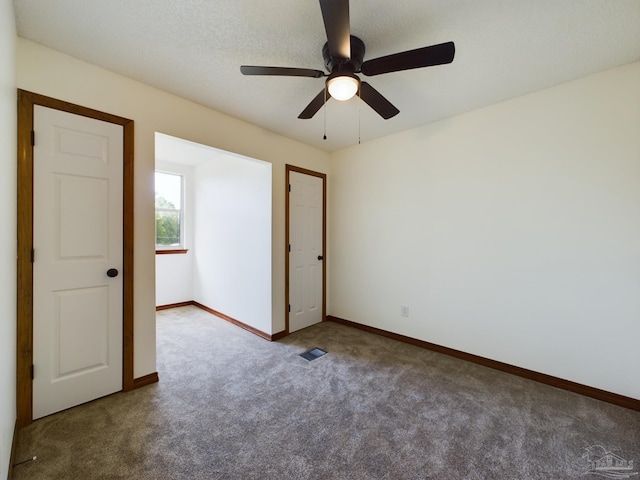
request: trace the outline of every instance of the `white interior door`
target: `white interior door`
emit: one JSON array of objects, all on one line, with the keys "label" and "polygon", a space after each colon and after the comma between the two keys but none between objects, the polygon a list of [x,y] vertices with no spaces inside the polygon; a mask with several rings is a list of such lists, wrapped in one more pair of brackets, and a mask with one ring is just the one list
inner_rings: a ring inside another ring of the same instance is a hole
[{"label": "white interior door", "polygon": [[[122,390],[122,347],[123,343],[122,316],[122,237],[123,126],[39,106],[34,106],[34,208],[33,355],[34,359],[33,414],[34,419]],[[111,277],[106,273],[115,268],[119,275]]]},{"label": "white interior door", "polygon": [[290,302],[289,323],[289,332],[293,332],[323,321],[323,251],[323,178],[290,170],[289,225],[290,256],[289,263],[289,298]]}]

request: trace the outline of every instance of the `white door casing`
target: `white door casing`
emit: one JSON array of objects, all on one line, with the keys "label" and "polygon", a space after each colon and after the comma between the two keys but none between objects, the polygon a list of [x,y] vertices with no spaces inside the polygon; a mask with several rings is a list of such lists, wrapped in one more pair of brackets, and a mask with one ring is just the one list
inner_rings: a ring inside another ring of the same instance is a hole
[{"label": "white door casing", "polygon": [[294,171],[289,171],[289,178],[290,191],[289,196],[289,242],[290,246],[289,261],[289,301],[290,305],[289,320],[289,332],[293,332],[323,321],[323,256],[323,207],[324,203],[323,194],[323,178]]},{"label": "white door casing", "polygon": [[122,197],[123,167],[123,126],[35,105],[34,110],[34,170],[33,359],[34,367],[33,394],[33,415],[34,419],[122,390],[123,311],[122,306],[123,280],[122,274],[109,278],[107,270],[114,268],[121,272],[123,261]]}]

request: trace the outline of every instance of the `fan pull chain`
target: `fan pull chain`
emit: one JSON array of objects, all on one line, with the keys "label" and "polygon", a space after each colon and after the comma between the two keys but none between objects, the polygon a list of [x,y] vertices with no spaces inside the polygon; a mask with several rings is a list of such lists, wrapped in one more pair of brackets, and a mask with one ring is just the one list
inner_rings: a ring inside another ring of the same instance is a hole
[{"label": "fan pull chain", "polygon": [[327,139],[326,132],[326,113],[327,93],[327,89],[325,85],[324,94],[323,114],[324,120],[324,129],[323,140],[325,140]]},{"label": "fan pull chain", "polygon": [[358,86],[358,96],[360,101],[358,103],[358,143],[360,146],[361,142],[361,108],[362,100],[360,96],[361,92],[361,86],[359,81]]}]

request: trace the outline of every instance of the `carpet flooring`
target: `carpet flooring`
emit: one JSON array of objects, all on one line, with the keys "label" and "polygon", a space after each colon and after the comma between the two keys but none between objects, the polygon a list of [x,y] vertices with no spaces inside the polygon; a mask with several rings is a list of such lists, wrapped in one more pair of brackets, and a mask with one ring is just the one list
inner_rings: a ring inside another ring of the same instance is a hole
[{"label": "carpet flooring", "polygon": [[[602,479],[604,461],[614,462],[613,470],[632,475],[640,462],[640,413],[327,321],[271,343],[192,306],[157,313],[157,354],[160,382],[128,393],[119,393],[36,421],[18,434],[17,462],[37,456],[37,460],[15,466],[15,479],[372,479]],[[302,359],[299,354],[316,347],[329,352],[313,361]]]}]

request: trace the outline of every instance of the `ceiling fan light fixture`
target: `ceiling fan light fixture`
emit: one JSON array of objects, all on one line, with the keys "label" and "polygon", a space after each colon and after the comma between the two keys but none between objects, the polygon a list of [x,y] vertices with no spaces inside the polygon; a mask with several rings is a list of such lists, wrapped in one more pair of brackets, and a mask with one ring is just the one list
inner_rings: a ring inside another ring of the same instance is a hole
[{"label": "ceiling fan light fixture", "polygon": [[357,76],[353,75],[340,75],[328,79],[327,83],[327,87],[330,95],[337,100],[344,101],[351,99],[357,92],[359,88],[359,80]]}]

